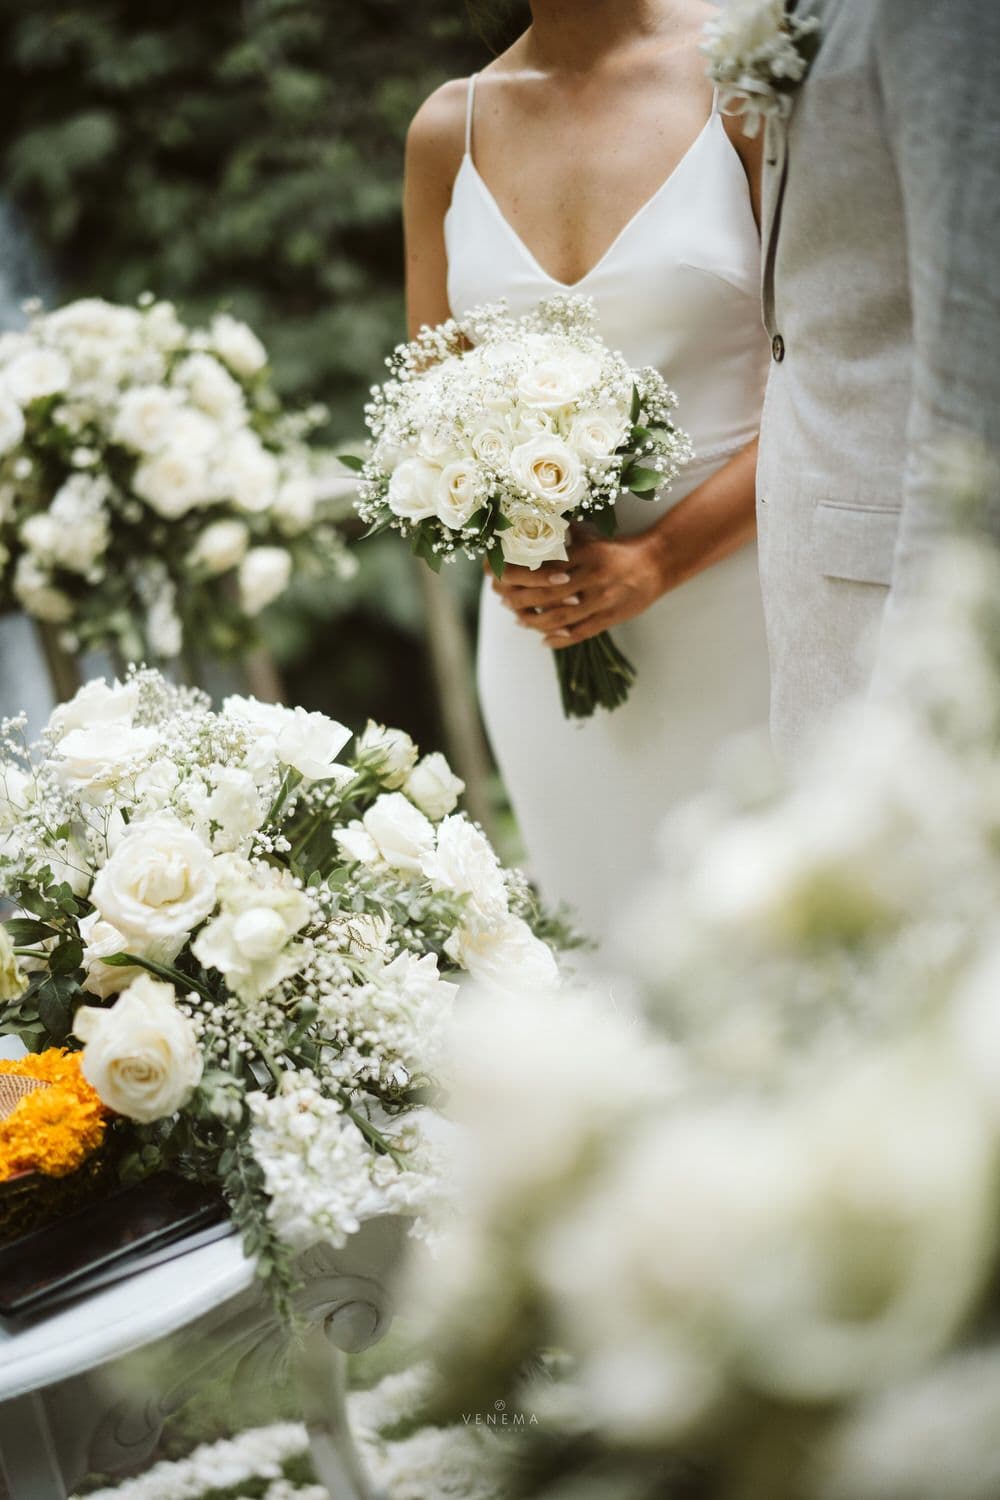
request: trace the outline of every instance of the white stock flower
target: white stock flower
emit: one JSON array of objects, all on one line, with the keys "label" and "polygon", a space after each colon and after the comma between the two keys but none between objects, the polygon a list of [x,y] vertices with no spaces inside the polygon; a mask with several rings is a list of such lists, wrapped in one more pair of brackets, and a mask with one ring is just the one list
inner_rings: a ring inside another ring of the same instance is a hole
[{"label": "white stock flower", "polygon": [[443,524],[455,530],[462,530],[481,503],[483,492],[481,480],[476,463],[473,459],[461,458],[448,464],[440,473],[437,485],[436,513]]},{"label": "white stock flower", "polygon": [[511,471],[519,484],[539,503],[558,513],[568,511],[578,504],[587,491],[587,479],[580,457],[564,440],[554,435],[542,434],[513,447],[510,457]]},{"label": "white stock flower", "polygon": [[24,417],[20,407],[0,386],[0,455],[8,453],[20,443],[24,435],[25,429]]},{"label": "white stock flower", "polygon": [[101,916],[129,938],[136,937],[145,942],[170,941],[187,936],[212,912],[217,898],[213,856],[206,843],[170,813],[163,813],[130,825],[94,882],[90,900]]},{"label": "white stock flower", "polygon": [[356,757],[375,773],[386,788],[396,790],[402,787],[417,761],[418,750],[411,737],[402,730],[385,726],[369,719],[364,731],[358,738],[356,748]]},{"label": "white stock flower", "polygon": [[67,388],[71,380],[71,370],[68,362],[60,352],[42,347],[27,348],[7,364],[3,372],[4,385],[8,393],[23,407],[38,399],[57,394]]},{"label": "white stock flower", "polygon": [[249,533],[246,524],[236,519],[222,519],[211,523],[201,532],[187,559],[190,566],[203,567],[211,574],[217,575],[238,565],[246,554],[249,543]]},{"label": "white stock flower", "polygon": [[494,926],[504,918],[508,908],[508,895],[502,866],[491,844],[484,834],[462,814],[446,817],[437,828],[434,849],[423,859],[422,870],[434,887],[466,898],[466,915],[477,925]]},{"label": "white stock flower", "polygon": [[459,797],[465,788],[465,783],[453,773],[444,755],[439,752],[433,752],[423,757],[409,773],[403,784],[403,790],[422,812],[434,821],[439,821],[455,810]]},{"label": "white stock flower", "polygon": [[108,1011],[85,1006],[76,1011],[73,1030],[84,1043],[82,1071],[105,1105],[113,1111],[137,1122],[149,1123],[176,1113],[187,1101],[202,1076],[203,1062],[192,1021],[177,1008],[174,987],[143,974],[131,984]]},{"label": "white stock flower", "polygon": [[111,428],[112,439],[137,453],[148,455],[157,453],[167,445],[180,402],[178,393],[159,384],[134,387],[123,392]]},{"label": "white stock flower", "polygon": [[500,533],[501,548],[505,562],[534,569],[548,561],[566,561],[568,557],[566,546],[569,525],[561,516],[543,514],[527,506],[512,506],[506,513],[511,525]]},{"label": "white stock flower", "polygon": [[213,348],[235,374],[244,378],[250,378],[259,373],[267,364],[267,353],[259,338],[247,324],[223,312],[213,318],[210,328],[210,338]]},{"label": "white stock flower", "polygon": [[188,454],[171,448],[166,449],[143,461],[137,468],[133,477],[133,489],[159,515],[165,519],[178,519],[206,501],[208,497],[207,473],[203,457],[195,454]]},{"label": "white stock flower", "polygon": [[202,929],[191,948],[199,963],[223,973],[230,988],[245,1001],[257,1000],[293,973],[302,963],[301,949],[290,942],[311,918],[311,904],[289,872],[254,866],[231,855],[221,855],[216,863],[216,881],[222,910]]},{"label": "white stock flower", "polygon": [[421,872],[424,860],[433,852],[435,836],[434,826],[400,791],[381,794],[362,817],[363,829],[373,841],[381,859],[393,869],[415,873]]},{"label": "white stock flower", "polygon": [[293,566],[291,554],[285,548],[273,546],[258,546],[250,549],[239,564],[238,579],[241,605],[248,615],[255,616],[286,591],[291,578]]},{"label": "white stock flower", "polygon": [[442,472],[440,468],[419,457],[413,457],[402,461],[392,472],[387,493],[387,503],[394,514],[411,522],[416,522],[435,515],[437,511],[438,488]]}]

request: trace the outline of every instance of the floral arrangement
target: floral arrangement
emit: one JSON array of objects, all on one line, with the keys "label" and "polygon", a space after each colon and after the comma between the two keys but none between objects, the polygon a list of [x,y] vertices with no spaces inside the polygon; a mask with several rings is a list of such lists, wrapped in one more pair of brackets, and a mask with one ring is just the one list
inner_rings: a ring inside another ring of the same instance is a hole
[{"label": "floral arrangement", "polygon": [[187,328],[170,303],[144,298],[137,308],[87,298],[47,313],[35,310],[25,330],[0,334],[0,601],[57,627],[69,651],[110,646],[126,660],[166,660],[178,657],[186,641],[223,653],[245,645],[255,616],[284,591],[298,570],[337,572],[350,566],[327,496],[329,490],[305,442],[323,415],[321,409],[295,414],[283,410],[269,383],[266,351],[250,328],[227,314],[216,315],[208,328]]},{"label": "floral arrangement", "polygon": [[16,1060],[0,1059],[0,1183],[32,1171],[59,1178],[77,1170],[103,1143],[108,1113],[96,1091],[81,1073],[81,1055],[62,1048],[54,1048]]},{"label": "floral arrangement", "polygon": [[720,108],[744,117],[746,135],[756,136],[763,120],[788,118],[796,88],[800,86],[818,49],[820,21],[815,17],[798,17],[786,0],[719,0],[720,14],[706,23],[703,51],[709,59],[708,75],[720,90]]},{"label": "floral arrangement", "polygon": [[742,748],[716,792],[679,812],[664,833],[669,862],[628,919],[615,1006],[601,993],[522,996],[499,1012],[486,1001],[463,1010],[449,1068],[453,1112],[465,1127],[467,1157],[455,1190],[460,1216],[417,1282],[442,1380],[439,1414],[505,1404],[539,1415],[497,1469],[519,1496],[626,1494],[638,1500],[736,1500],[752,1492],[776,1500],[935,1500],[944,1494],[991,1500],[1000,1481],[995,1436],[1000,1403],[1000,1344],[997,1339],[1000,1173],[1000,779],[1000,562],[995,551],[960,540],[942,555],[934,589],[896,642],[883,701],[850,707],[787,787],[767,759]]},{"label": "floral arrangement", "polygon": [[[415,554],[436,569],[459,551],[472,558],[487,557],[498,578],[508,563],[535,569],[547,561],[566,560],[572,522],[591,522],[607,535],[615,533],[617,498],[626,491],[650,499],[664,492],[692,453],[688,440],[672,423],[675,396],[655,369],[634,370],[595,333],[593,303],[580,295],[549,298],[529,315],[514,319],[501,304],[486,306],[421,334],[388,358],[391,376],[365,409],[374,444],[362,468],[357,508],[373,532],[389,526],[410,537]],[[586,717],[599,705],[613,709],[626,699],[635,671],[606,633],[555,653],[565,714]]]},{"label": "floral arrangement", "polygon": [[27,750],[17,721],[7,722],[0,764],[0,883],[18,913],[7,921],[0,1032],[15,1033],[32,1049],[55,1045],[77,1049],[83,1076],[126,1129],[120,1160],[126,1179],[166,1166],[221,1186],[262,1272],[281,1294],[289,1286],[289,1254],[317,1242],[341,1243],[365,1218],[391,1211],[415,1213],[436,1185],[432,1114],[437,1058],[462,971],[478,976],[495,994],[554,978],[556,965],[524,878],[503,869],[483,833],[455,809],[462,786],[440,754],[421,757],[408,735],[370,723],[346,765],[339,759],[351,733],[324,715],[233,696],[215,713],[204,696],[144,668],[123,683],[90,682],[55,712],[39,746]]}]

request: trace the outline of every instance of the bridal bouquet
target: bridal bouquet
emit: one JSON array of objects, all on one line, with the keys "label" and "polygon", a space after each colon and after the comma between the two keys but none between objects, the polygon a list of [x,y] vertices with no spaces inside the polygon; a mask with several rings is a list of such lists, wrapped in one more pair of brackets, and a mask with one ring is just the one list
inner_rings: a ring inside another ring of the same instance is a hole
[{"label": "bridal bouquet", "polygon": [[233,696],[215,713],[204,696],[146,668],[119,685],[94,680],[54,713],[41,743],[30,754],[19,740],[19,721],[6,721],[0,761],[0,887],[16,914],[0,927],[0,1032],[18,1034],[32,1050],[82,1047],[82,1074],[109,1112],[125,1179],[167,1166],[221,1186],[263,1275],[287,1290],[289,1253],[320,1241],[341,1244],[363,1219],[391,1210],[416,1212],[436,1182],[428,1130],[437,1054],[462,970],[478,976],[496,996],[554,978],[556,966],[523,878],[504,870],[482,832],[455,809],[462,786],[441,755],[423,756],[402,732],[370,723],[346,765],[339,759],[350,731],[323,715]]},{"label": "bridal bouquet", "polygon": [[305,439],[323,415],[318,409],[298,414],[283,411],[268,381],[266,352],[249,326],[221,313],[205,329],[185,327],[170,304],[147,298],[136,308],[89,298],[33,315],[26,330],[0,334],[0,605],[18,605],[37,619],[59,627],[67,650],[109,646],[126,659],[172,659],[188,640],[225,653],[246,644],[254,615],[283,592],[298,569],[341,571],[349,562]]},{"label": "bridal bouquet", "polygon": [[[655,369],[634,370],[595,333],[593,303],[580,295],[549,298],[529,315],[514,319],[502,304],[486,306],[421,334],[390,357],[391,378],[374,392],[365,414],[374,440],[362,469],[357,508],[373,532],[390,526],[410,537],[415,554],[435,569],[459,551],[472,558],[486,557],[498,578],[508,563],[535,569],[547,561],[566,561],[573,522],[591,522],[609,537],[616,529],[615,501],[627,491],[649,500],[664,492],[692,454],[688,440],[672,423],[675,396]],[[606,632],[555,654],[565,715],[588,717],[599,704],[610,710],[624,702],[636,673]]]}]

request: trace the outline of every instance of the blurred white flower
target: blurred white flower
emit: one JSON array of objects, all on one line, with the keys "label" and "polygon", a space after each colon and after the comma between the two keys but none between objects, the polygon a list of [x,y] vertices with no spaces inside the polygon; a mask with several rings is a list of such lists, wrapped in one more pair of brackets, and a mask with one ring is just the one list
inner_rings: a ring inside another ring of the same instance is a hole
[{"label": "blurred white flower", "polygon": [[250,548],[239,565],[238,578],[241,602],[244,609],[251,616],[257,615],[285,591],[291,579],[293,564],[291,555],[285,548],[273,546],[258,546]]}]

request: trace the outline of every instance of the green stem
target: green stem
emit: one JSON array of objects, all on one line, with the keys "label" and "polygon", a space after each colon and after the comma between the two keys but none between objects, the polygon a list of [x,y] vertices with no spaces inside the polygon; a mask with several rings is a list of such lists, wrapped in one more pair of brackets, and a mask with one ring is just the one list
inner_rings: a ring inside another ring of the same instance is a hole
[{"label": "green stem", "polygon": [[404,1155],[398,1151],[380,1131],[362,1114],[342,1100],[344,1111],[368,1139],[390,1157],[400,1169],[405,1169],[406,1163]]}]

